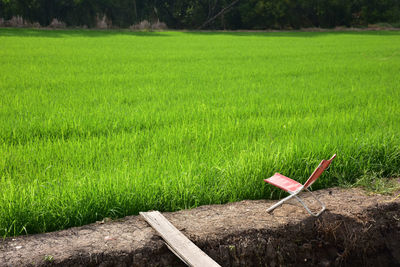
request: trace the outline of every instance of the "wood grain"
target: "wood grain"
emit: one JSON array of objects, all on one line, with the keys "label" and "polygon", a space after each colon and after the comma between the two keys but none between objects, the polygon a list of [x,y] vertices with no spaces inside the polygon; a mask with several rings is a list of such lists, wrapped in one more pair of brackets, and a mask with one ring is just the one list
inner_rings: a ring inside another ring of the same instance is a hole
[{"label": "wood grain", "polygon": [[156,211],[152,211],[150,212],[140,212],[140,214],[161,236],[166,242],[170,250],[189,266],[201,267],[210,266],[220,266],[192,242],[184,235],[163,216],[160,212]]}]

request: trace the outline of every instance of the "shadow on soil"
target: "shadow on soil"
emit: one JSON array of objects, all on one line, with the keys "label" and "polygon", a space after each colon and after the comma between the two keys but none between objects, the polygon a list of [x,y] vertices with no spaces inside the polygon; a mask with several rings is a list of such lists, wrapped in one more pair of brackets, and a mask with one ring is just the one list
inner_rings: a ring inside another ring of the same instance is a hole
[{"label": "shadow on soil", "polygon": [[[399,205],[391,205],[387,209],[373,210],[364,216],[367,220],[358,220],[333,213],[326,212],[318,218],[310,217],[303,221],[275,230],[249,231],[227,237],[222,240],[208,242],[200,245],[211,257],[227,266],[362,266],[400,266],[400,224],[395,220]],[[371,220],[376,220],[374,224]]]},{"label": "shadow on soil", "polygon": [[[226,235],[220,233],[212,238],[204,239],[197,236],[191,236],[192,241],[211,257],[223,266],[400,266],[400,224],[397,220],[399,205],[395,204],[368,210],[359,218],[353,218],[325,211],[319,218],[312,217],[289,224],[279,228],[268,228],[260,230],[251,229]],[[158,236],[154,236],[152,243],[138,251],[123,254],[119,253],[109,254],[102,253],[88,257],[81,257],[71,258],[66,262],[62,262],[62,265],[93,266],[100,262],[105,266],[125,265],[132,266],[185,266],[179,259],[170,252],[165,244]],[[143,255],[153,255],[150,257],[143,257]],[[92,262],[94,257],[97,262]]]},{"label": "shadow on soil", "polygon": [[[329,209],[316,218],[308,215],[297,202],[288,203],[270,214],[266,214],[265,207],[272,201],[244,201],[221,205],[204,206],[194,209],[164,214],[180,231],[217,262],[223,266],[400,266],[400,201],[393,198],[376,195],[368,195],[362,190],[334,188],[317,192],[318,196],[323,198]],[[9,266],[49,266],[46,255],[53,256],[51,266],[184,266],[182,262],[170,251],[156,232],[140,216],[132,216],[106,223],[100,222],[93,224],[45,234],[8,238],[0,243],[0,267],[5,263]]]}]

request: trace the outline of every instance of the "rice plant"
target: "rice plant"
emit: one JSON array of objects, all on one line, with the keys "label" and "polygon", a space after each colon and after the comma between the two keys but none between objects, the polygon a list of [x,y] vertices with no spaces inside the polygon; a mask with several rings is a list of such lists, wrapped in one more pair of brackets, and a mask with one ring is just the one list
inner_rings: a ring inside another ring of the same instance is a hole
[{"label": "rice plant", "polygon": [[265,185],[262,180],[278,171],[303,183],[321,159],[338,154],[331,168],[318,180],[313,189],[352,183],[367,173],[377,173],[385,177],[398,176],[400,167],[400,32],[392,31],[366,32],[290,32],[284,33],[146,32],[59,30],[0,29],[0,235],[7,236],[45,232],[90,223],[105,217],[117,218],[151,209],[169,211],[195,207],[200,205],[249,199],[278,198],[281,191]]}]

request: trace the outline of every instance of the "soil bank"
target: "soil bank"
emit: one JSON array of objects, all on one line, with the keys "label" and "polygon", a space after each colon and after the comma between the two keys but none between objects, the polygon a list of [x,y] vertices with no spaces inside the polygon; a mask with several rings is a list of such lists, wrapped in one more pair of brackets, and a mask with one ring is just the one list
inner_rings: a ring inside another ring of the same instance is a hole
[{"label": "soil bank", "polygon": [[[327,209],[319,218],[311,217],[297,201],[292,200],[269,214],[265,209],[274,202],[270,200],[244,201],[222,205],[213,205],[163,214],[173,224],[198,246],[222,266],[298,266],[307,265],[326,266],[351,265],[374,266],[400,266],[400,198],[390,201],[394,196],[371,195],[360,189],[347,189],[333,188],[314,192],[326,204]],[[182,262],[171,252],[153,229],[139,216],[131,216],[119,220],[97,223],[56,232],[5,239],[0,241],[0,266],[170,266],[184,266]],[[306,201],[312,201],[306,192],[303,196]]]}]

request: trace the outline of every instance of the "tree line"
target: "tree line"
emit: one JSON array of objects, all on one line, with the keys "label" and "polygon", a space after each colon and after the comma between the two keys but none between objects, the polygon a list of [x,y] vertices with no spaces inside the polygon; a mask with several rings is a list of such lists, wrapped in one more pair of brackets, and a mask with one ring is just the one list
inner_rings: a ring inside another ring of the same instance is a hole
[{"label": "tree line", "polygon": [[387,23],[400,24],[400,0],[0,0],[0,18],[7,20],[15,16],[20,16],[30,22],[37,22],[44,26],[48,26],[54,18],[72,27],[76,26],[96,27],[96,21],[105,16],[113,26],[125,28],[145,20],[152,22],[159,21],[165,22],[171,29],[247,29],[251,30],[274,29],[296,29],[306,27],[316,27],[329,28],[337,26],[360,26],[377,23]]}]

